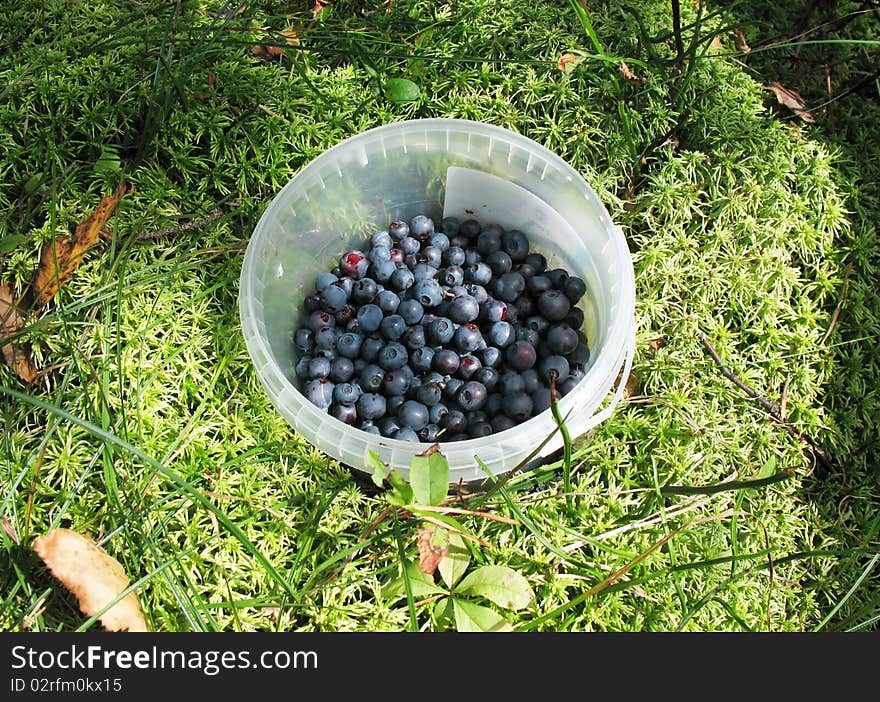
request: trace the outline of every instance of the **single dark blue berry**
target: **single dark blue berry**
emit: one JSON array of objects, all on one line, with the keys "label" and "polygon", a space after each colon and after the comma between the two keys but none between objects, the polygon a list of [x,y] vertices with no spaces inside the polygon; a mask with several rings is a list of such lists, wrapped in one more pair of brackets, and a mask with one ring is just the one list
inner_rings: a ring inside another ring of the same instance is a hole
[{"label": "single dark blue berry", "polygon": [[320,409],[326,410],[331,406],[333,396],[334,384],[325,378],[313,379],[306,382],[303,388],[304,395],[311,403]]},{"label": "single dark blue berry", "polygon": [[329,414],[335,418],[347,424],[352,425],[356,424],[358,418],[356,406],[349,404],[335,404],[330,406]]},{"label": "single dark blue berry", "polygon": [[369,266],[369,261],[364,253],[358,250],[354,250],[347,253],[340,257],[339,262],[339,267],[343,274],[351,277],[356,280],[365,276]]},{"label": "single dark blue berry", "polygon": [[464,281],[464,271],[461,266],[455,265],[451,265],[443,268],[438,271],[438,282],[445,286],[450,287],[457,285],[461,285]]},{"label": "single dark blue berry", "polygon": [[322,272],[317,275],[315,281],[315,289],[319,294],[324,289],[338,280],[337,276],[329,272]]},{"label": "single dark blue berry", "polygon": [[388,231],[382,230],[374,233],[371,237],[371,247],[374,249],[380,246],[388,247],[390,249],[393,245],[393,239]]},{"label": "single dark blue berry", "polygon": [[438,306],[443,298],[443,291],[440,284],[435,280],[429,278],[418,280],[413,287],[413,297],[418,301],[426,308]]},{"label": "single dark blue berry", "polygon": [[404,333],[400,338],[400,340],[408,350],[412,351],[424,347],[426,343],[425,329],[420,325],[407,326]]},{"label": "single dark blue berry", "polygon": [[536,351],[533,345],[526,341],[516,341],[505,349],[505,359],[509,367],[515,370],[521,371],[531,367],[535,364],[537,357]]},{"label": "single dark blue berry", "polygon": [[397,310],[401,301],[399,295],[393,291],[388,289],[384,289],[375,296],[374,303],[386,314],[394,314]]},{"label": "single dark blue berry", "polygon": [[384,338],[390,341],[395,341],[399,339],[407,329],[407,323],[401,315],[397,314],[392,314],[383,318],[380,324],[380,330]]},{"label": "single dark blue berry", "polygon": [[477,381],[467,381],[461,386],[456,394],[456,400],[459,406],[465,411],[478,410],[482,408],[486,401],[488,394],[485,386]]},{"label": "single dark blue berry", "polygon": [[308,353],[314,348],[314,331],[307,327],[302,327],[296,330],[294,337],[294,344],[301,352]]},{"label": "single dark blue berry", "polygon": [[516,332],[513,326],[505,321],[499,321],[491,324],[487,330],[486,337],[489,343],[497,348],[502,349],[515,342],[516,338]]},{"label": "single dark blue berry", "polygon": [[355,282],[352,293],[352,299],[356,304],[361,305],[372,302],[379,290],[377,281],[369,277],[365,277]]},{"label": "single dark blue berry", "polygon": [[424,214],[418,214],[410,220],[410,234],[420,240],[424,240],[434,233],[435,229],[433,220]]},{"label": "single dark blue berry", "polygon": [[333,395],[333,402],[342,405],[352,405],[356,403],[361,394],[361,388],[357,383],[345,382],[335,384]]},{"label": "single dark blue berry", "polygon": [[428,371],[432,366],[433,357],[436,353],[431,346],[422,346],[411,350],[409,360],[411,366],[416,373],[423,373]]},{"label": "single dark blue berry", "polygon": [[363,392],[356,403],[358,416],[361,420],[368,419],[374,420],[384,416],[386,412],[386,398],[382,395],[377,393]]},{"label": "single dark blue berry", "polygon": [[449,216],[443,218],[441,221],[440,230],[450,237],[457,235],[460,229],[460,221],[457,217]]},{"label": "single dark blue berry", "polygon": [[421,322],[424,315],[424,308],[418,300],[412,299],[402,300],[398,308],[396,313],[402,316],[407,325],[415,325]]},{"label": "single dark blue berry", "polygon": [[340,355],[348,358],[353,359],[359,356],[361,347],[363,343],[363,338],[361,334],[350,332],[344,332],[339,338],[337,342],[337,349]]},{"label": "single dark blue berry", "polygon": [[442,259],[442,263],[446,266],[462,266],[465,262],[466,257],[464,249],[458,246],[450,246],[447,250],[443,252]]},{"label": "single dark blue berry", "polygon": [[552,350],[554,354],[565,355],[572,353],[577,348],[579,341],[576,330],[563,323],[554,325],[547,330],[546,339],[548,347]]},{"label": "single dark blue berry", "polygon": [[506,252],[514,263],[523,262],[529,254],[529,241],[523,231],[513,229],[504,233],[501,238],[502,250]]},{"label": "single dark blue berry", "polygon": [[397,416],[398,420],[402,426],[418,431],[426,426],[429,420],[429,414],[427,406],[422,403],[415,400],[408,400],[398,409]]},{"label": "single dark blue berry", "polygon": [[381,308],[377,305],[370,303],[364,305],[358,309],[357,318],[362,331],[367,333],[378,331],[384,317]]},{"label": "single dark blue berry", "polygon": [[538,363],[538,370],[541,376],[549,383],[551,379],[558,383],[560,383],[568,377],[570,368],[567,360],[563,356],[553,355],[541,359]]},{"label": "single dark blue berry", "polygon": [[571,304],[567,297],[560,291],[555,289],[544,292],[538,297],[537,304],[538,312],[551,322],[557,322],[563,320],[569,312]]},{"label": "single dark blue berry", "polygon": [[454,323],[463,324],[476,320],[480,312],[479,303],[473,298],[469,294],[454,298],[449,305],[448,316]]},{"label": "single dark blue berry", "polygon": [[364,393],[378,393],[382,387],[386,371],[379,366],[375,364],[370,363],[362,370],[358,376],[358,382]]},{"label": "single dark blue berry", "polygon": [[309,379],[309,366],[313,358],[311,355],[302,355],[297,361],[294,368],[295,375],[301,379]]},{"label": "single dark blue berry", "polygon": [[445,317],[436,317],[428,326],[426,330],[428,342],[432,345],[437,346],[441,346],[448,343],[453,339],[456,329],[452,321]]},{"label": "single dark blue berry", "polygon": [[525,279],[518,271],[512,271],[502,275],[495,279],[494,292],[494,297],[509,303],[514,302],[524,291],[526,286]]},{"label": "single dark blue berry", "polygon": [[407,373],[402,367],[398,369],[389,371],[385,374],[382,386],[382,391],[386,396],[397,395],[404,395],[409,388],[412,380],[411,372]]},{"label": "single dark blue berry", "polygon": [[408,353],[405,347],[397,341],[391,341],[379,352],[378,363],[385,371],[394,370],[401,367],[407,363],[408,359]]},{"label": "single dark blue berry", "polygon": [[390,223],[388,231],[390,235],[395,241],[399,241],[400,239],[409,235],[410,233],[410,228],[408,222],[401,220],[395,220]]},{"label": "single dark blue berry", "polygon": [[331,362],[331,369],[329,379],[335,383],[345,382],[351,379],[354,374],[354,362],[349,358],[341,356]]},{"label": "single dark blue berry", "polygon": [[461,359],[458,353],[452,349],[446,348],[441,348],[433,354],[432,368],[443,375],[451,375],[456,373],[461,363]]}]

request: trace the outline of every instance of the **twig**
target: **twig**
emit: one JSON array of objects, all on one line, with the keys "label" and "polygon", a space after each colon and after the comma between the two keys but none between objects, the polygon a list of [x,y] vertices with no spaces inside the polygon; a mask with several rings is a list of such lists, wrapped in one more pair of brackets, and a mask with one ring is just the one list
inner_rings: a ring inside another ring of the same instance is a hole
[{"label": "twig", "polygon": [[823,347],[830,337],[839,319],[848,289],[849,278],[854,264],[851,261],[847,266],[842,284],[841,292],[835,309],[832,316],[829,326],[819,345]]},{"label": "twig", "polygon": [[158,230],[137,236],[138,240],[156,240],[168,236],[200,228],[212,223],[223,216],[223,210],[218,210],[204,219]]},{"label": "twig", "polygon": [[825,471],[833,471],[834,467],[823,450],[817,446],[806,436],[798,431],[790,424],[786,422],[781,418],[779,405],[769,401],[740,379],[723,363],[718,354],[703,331],[698,331],[698,337],[723,375],[736,385],[742,389],[768,412],[769,416],[776,421],[793,437],[806,444],[809,448],[814,458]]}]

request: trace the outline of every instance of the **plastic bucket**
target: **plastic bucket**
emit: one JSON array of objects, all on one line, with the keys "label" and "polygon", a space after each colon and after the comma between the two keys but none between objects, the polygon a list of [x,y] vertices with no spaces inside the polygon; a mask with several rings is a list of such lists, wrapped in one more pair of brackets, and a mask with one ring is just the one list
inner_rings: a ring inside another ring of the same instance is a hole
[{"label": "plastic bucket", "polygon": [[[324,453],[358,470],[368,472],[366,454],[375,450],[385,463],[407,477],[412,458],[428,446],[376,436],[351,427],[315,407],[299,391],[294,381],[295,352],[292,337],[300,319],[302,299],[313,290],[315,275],[333,267],[346,250],[363,247],[371,232],[387,228],[391,221],[424,213],[439,221],[444,214],[515,226],[526,232],[534,249],[544,254],[552,267],[562,267],[584,279],[589,289],[582,304],[591,357],[585,377],[558,403],[571,437],[580,437],[610,416],[621,396],[630,369],[635,343],[635,287],[632,259],[625,239],[594,191],[568,163],[536,142],[503,128],[477,122],[451,119],[424,119],[393,123],[352,136],[323,153],[296,174],[271,202],[255,228],[244,257],[240,281],[240,318],[246,346],[262,385],[275,408],[300,435]],[[484,438],[439,444],[450,465],[450,482],[481,480],[487,477],[477,458],[497,477],[513,469],[552,434],[538,456],[547,457],[564,443],[549,409],[522,424]],[[458,168],[466,175],[456,181],[454,203],[448,202],[447,181]],[[488,186],[482,189],[467,188],[483,176]]]}]

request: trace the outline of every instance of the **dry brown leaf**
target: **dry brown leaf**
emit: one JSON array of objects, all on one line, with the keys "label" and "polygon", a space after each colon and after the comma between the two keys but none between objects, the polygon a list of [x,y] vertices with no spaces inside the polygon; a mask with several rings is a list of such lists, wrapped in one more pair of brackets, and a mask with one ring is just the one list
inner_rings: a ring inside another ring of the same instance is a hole
[{"label": "dry brown leaf", "polygon": [[[19,331],[24,325],[25,319],[19,310],[9,285],[5,282],[0,284],[0,339],[4,339]],[[36,379],[38,371],[29,353],[16,342],[11,341],[2,345],[2,352],[5,362],[22,381],[29,384]]]},{"label": "dry brown leaf", "polygon": [[623,396],[626,398],[639,395],[641,386],[639,377],[637,376],[635,372],[631,372],[626,382]]},{"label": "dry brown leaf", "polygon": [[648,346],[654,351],[657,352],[661,347],[665,346],[665,339],[661,338],[657,338],[659,339],[654,339],[648,342]]},{"label": "dry brown leaf", "polygon": [[267,61],[272,61],[276,60],[284,54],[283,50],[280,47],[271,45],[254,45],[252,48],[252,53],[257,56]]},{"label": "dry brown leaf", "polygon": [[715,35],[710,43],[710,47],[714,48],[719,49],[723,48],[723,44],[721,40],[718,35]]},{"label": "dry brown leaf", "polygon": [[40,264],[32,286],[37,296],[37,302],[42,305],[50,301],[61,287],[70,277],[88,250],[96,244],[104,229],[106,223],[120,200],[132,188],[126,183],[121,183],[112,195],[104,196],[95,211],[83,222],[77,226],[74,236],[58,238],[45,244],[42,251]]},{"label": "dry brown leaf", "polygon": [[735,38],[735,43],[738,51],[745,53],[749,53],[751,50],[751,48],[747,41],[743,32],[741,29],[735,28],[733,31]]},{"label": "dry brown leaf", "polygon": [[315,0],[312,10],[312,16],[313,20],[317,20],[320,15],[323,11],[325,7],[329,6],[332,3],[328,0]]},{"label": "dry brown leaf", "polygon": [[557,67],[567,75],[571,73],[574,68],[581,62],[582,58],[572,53],[566,53],[561,56],[557,62]]},{"label": "dry brown leaf", "polygon": [[769,84],[768,88],[774,92],[779,103],[788,107],[794,111],[800,118],[809,123],[814,123],[815,119],[806,109],[806,104],[802,97],[796,92],[785,87],[779,83],[774,81]]},{"label": "dry brown leaf", "polygon": [[[59,581],[77,597],[81,611],[88,616],[96,615],[131,584],[121,564],[90,539],[72,530],[60,528],[34,540],[33,549]],[[144,632],[149,631],[135,593],[130,593],[98,618],[107,631],[121,631]]]},{"label": "dry brown leaf", "polygon": [[435,534],[434,530],[423,527],[419,529],[417,536],[417,544],[419,555],[419,566],[421,571],[427,574],[433,574],[436,570],[440,561],[448,551],[449,547],[449,539],[445,529],[443,531],[446,537],[446,546],[436,545],[433,540]]},{"label": "dry brown leaf", "polygon": [[2,519],[2,525],[5,532],[16,545],[20,543],[12,525],[5,516]]},{"label": "dry brown leaf", "polygon": [[635,74],[628,66],[625,61],[621,61],[619,65],[619,71],[624,79],[640,84],[644,84],[647,80],[645,77]]}]

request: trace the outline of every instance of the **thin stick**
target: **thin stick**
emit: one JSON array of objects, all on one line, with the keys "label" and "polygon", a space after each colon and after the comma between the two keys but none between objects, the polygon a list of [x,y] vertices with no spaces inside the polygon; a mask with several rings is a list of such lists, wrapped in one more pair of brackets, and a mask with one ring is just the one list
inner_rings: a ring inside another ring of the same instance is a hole
[{"label": "thin stick", "polygon": [[158,230],[137,236],[138,240],[156,240],[168,236],[200,228],[212,223],[223,216],[222,210],[218,210],[208,217],[204,219]]},{"label": "thin stick", "polygon": [[823,450],[817,446],[807,437],[781,418],[779,405],[769,401],[740,379],[723,363],[717,352],[702,331],[698,331],[698,336],[709,354],[718,366],[722,374],[743,390],[767,411],[770,417],[779,423],[793,437],[807,444],[815,460],[827,471],[833,471],[834,467]]},{"label": "thin stick", "polygon": [[827,330],[819,345],[823,347],[830,337],[839,319],[848,289],[849,278],[854,264],[851,261],[847,266],[842,284],[841,292],[838,301]]}]

